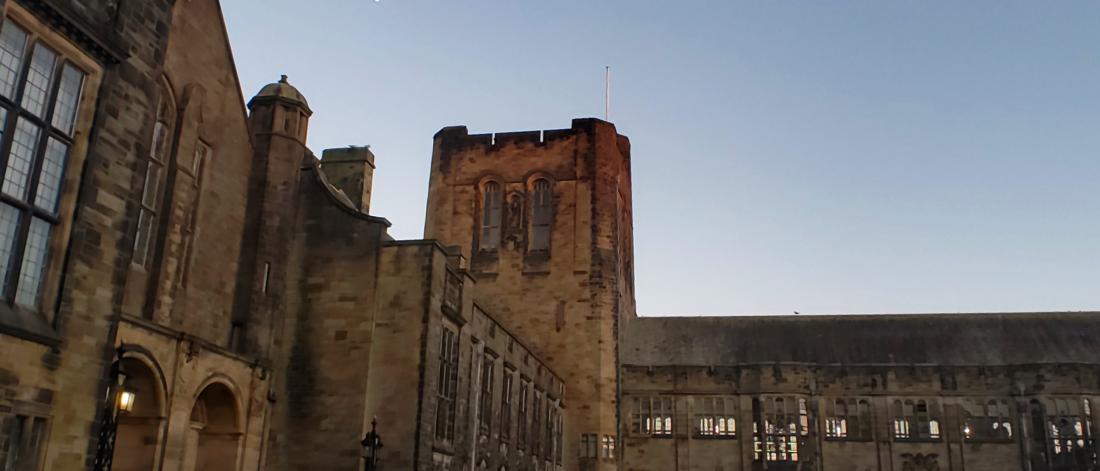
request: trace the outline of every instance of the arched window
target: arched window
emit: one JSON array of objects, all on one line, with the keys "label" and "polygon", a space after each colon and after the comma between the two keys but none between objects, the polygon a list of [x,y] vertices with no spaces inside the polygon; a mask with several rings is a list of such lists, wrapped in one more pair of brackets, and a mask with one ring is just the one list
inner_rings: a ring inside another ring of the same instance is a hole
[{"label": "arched window", "polygon": [[494,182],[489,182],[484,185],[482,203],[482,228],[479,249],[487,251],[495,250],[500,246],[501,234],[502,194],[501,184]]},{"label": "arched window", "polygon": [[165,169],[171,144],[171,129],[174,122],[176,106],[167,84],[162,82],[159,92],[156,114],[150,145],[138,224],[138,230],[135,239],[133,263],[147,267],[154,243],[153,236],[158,220],[160,205],[164,191]]},{"label": "arched window", "polygon": [[536,251],[545,251],[549,249],[550,243],[550,233],[552,220],[553,194],[549,180],[539,179],[534,182],[532,200],[532,222],[529,249]]}]

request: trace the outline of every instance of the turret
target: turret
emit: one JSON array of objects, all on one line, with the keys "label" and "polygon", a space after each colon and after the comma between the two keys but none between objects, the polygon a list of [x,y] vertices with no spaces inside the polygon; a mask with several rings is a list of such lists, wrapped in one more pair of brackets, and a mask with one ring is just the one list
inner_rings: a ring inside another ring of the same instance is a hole
[{"label": "turret", "polygon": [[286,268],[285,255],[290,247],[296,216],[294,209],[298,191],[298,183],[303,161],[314,158],[305,146],[309,119],[312,114],[307,101],[300,91],[289,83],[286,75],[282,75],[279,81],[265,86],[249,102],[249,124],[253,147],[253,165],[249,188],[247,218],[242,244],[241,274],[236,289],[231,345],[235,350],[267,357],[273,320],[282,318]]},{"label": "turret", "polygon": [[312,113],[307,101],[298,89],[289,83],[287,75],[282,75],[278,82],[266,85],[248,103],[250,125],[253,134],[266,133],[275,133],[284,135],[295,139],[305,145],[308,128],[308,121]]}]

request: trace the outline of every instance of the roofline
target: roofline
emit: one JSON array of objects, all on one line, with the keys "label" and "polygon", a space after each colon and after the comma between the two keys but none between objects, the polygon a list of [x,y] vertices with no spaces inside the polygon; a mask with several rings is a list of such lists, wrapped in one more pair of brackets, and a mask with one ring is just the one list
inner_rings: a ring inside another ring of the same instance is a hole
[{"label": "roofline", "polygon": [[1023,311],[989,312],[926,313],[889,313],[869,314],[865,313],[855,314],[834,313],[814,314],[800,314],[796,315],[786,314],[713,315],[638,315],[636,319],[652,320],[669,319],[683,320],[688,319],[711,320],[729,319],[746,320],[791,320],[812,318],[817,319],[843,319],[848,320],[893,318],[898,319],[933,318],[980,318],[1003,317],[1027,317],[1060,315],[1065,316],[1100,316],[1100,311],[1087,310],[1079,311]]}]

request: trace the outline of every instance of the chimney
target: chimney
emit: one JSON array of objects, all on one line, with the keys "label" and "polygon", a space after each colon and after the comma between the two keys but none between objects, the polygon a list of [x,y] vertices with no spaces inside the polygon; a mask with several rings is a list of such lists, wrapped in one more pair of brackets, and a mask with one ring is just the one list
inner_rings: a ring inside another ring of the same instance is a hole
[{"label": "chimney", "polygon": [[325,149],[322,154],[320,165],[330,183],[345,194],[362,213],[369,213],[373,174],[375,168],[374,161],[374,155],[370,150],[370,146],[350,146],[345,148]]}]

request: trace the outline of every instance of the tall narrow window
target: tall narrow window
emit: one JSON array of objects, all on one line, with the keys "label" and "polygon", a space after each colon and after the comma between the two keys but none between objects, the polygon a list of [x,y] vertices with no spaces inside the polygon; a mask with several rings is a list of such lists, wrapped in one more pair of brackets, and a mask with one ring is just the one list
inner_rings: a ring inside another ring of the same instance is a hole
[{"label": "tall narrow window", "polygon": [[530,433],[531,441],[531,457],[537,457],[541,455],[542,445],[540,441],[542,433],[541,425],[542,405],[542,392],[536,391],[534,395],[533,414],[532,424]]},{"label": "tall narrow window", "polygon": [[200,141],[196,145],[191,165],[190,172],[192,183],[190,203],[185,209],[186,213],[182,230],[182,238],[180,254],[183,258],[181,264],[182,268],[177,279],[180,285],[186,286],[189,278],[197,229],[198,217],[205,165],[210,156],[211,152],[210,146]]},{"label": "tall narrow window", "polygon": [[482,226],[481,237],[479,243],[479,249],[486,251],[490,251],[497,250],[500,244],[501,236],[502,201],[502,192],[501,185],[496,182],[489,182],[484,185],[482,200]]},{"label": "tall narrow window", "polygon": [[552,221],[553,195],[549,181],[545,179],[537,179],[533,186],[531,235],[529,249],[535,251],[545,251],[550,249],[550,237]]},{"label": "tall narrow window", "polygon": [[495,359],[489,355],[485,355],[481,375],[479,402],[480,430],[483,436],[489,436],[491,430],[493,382]]},{"label": "tall narrow window", "polygon": [[521,381],[518,410],[517,433],[517,447],[521,450],[525,449],[527,441],[528,419],[529,382],[525,380]]},{"label": "tall narrow window", "polygon": [[457,333],[444,326],[441,331],[439,365],[437,384],[437,399],[435,435],[437,439],[447,442],[452,441],[454,437],[456,408],[457,374],[459,359],[459,350]]},{"label": "tall narrow window", "polygon": [[514,372],[506,369],[503,376],[501,403],[501,407],[500,411],[501,419],[500,437],[501,441],[506,442],[511,439],[512,395],[512,388]]},{"label": "tall narrow window", "polygon": [[161,200],[164,192],[165,169],[171,147],[171,130],[175,116],[176,105],[166,84],[162,82],[156,110],[156,117],[150,142],[139,216],[137,233],[135,239],[133,263],[147,268],[153,248],[154,236],[158,223]]},{"label": "tall narrow window", "polygon": [[50,238],[61,218],[58,213],[65,173],[73,141],[76,114],[85,78],[85,73],[10,19],[5,19],[0,31],[0,281],[4,300],[29,309],[38,308],[46,266],[49,262]]}]

